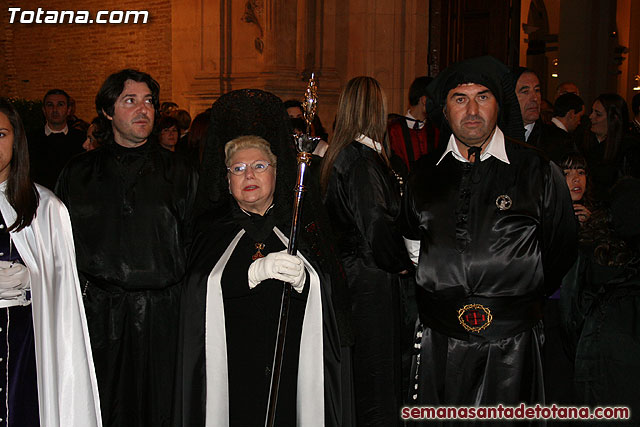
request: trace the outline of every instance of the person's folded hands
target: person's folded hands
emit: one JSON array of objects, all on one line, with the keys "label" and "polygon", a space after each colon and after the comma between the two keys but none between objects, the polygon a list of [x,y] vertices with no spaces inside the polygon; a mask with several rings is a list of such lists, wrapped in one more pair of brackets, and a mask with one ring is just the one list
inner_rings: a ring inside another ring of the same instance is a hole
[{"label": "person's folded hands", "polygon": [[283,281],[291,284],[294,289],[300,293],[304,289],[305,275],[304,263],[301,258],[286,253],[286,251],[267,254],[267,256],[256,260],[250,265],[248,272],[249,287],[253,289],[258,284],[263,281],[269,279],[274,279]]}]

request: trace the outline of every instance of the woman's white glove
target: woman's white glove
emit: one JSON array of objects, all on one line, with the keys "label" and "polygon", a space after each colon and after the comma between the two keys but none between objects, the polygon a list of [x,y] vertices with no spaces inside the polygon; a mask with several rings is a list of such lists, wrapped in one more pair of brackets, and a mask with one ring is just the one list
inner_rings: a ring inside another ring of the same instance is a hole
[{"label": "woman's white glove", "polygon": [[304,263],[299,257],[287,254],[286,251],[269,253],[266,257],[256,259],[250,266],[248,272],[249,287],[252,289],[259,283],[267,279],[275,279],[290,283],[295,290],[301,293],[304,287],[305,275]]},{"label": "woman's white glove", "polygon": [[29,288],[30,281],[29,278],[29,271],[23,264],[6,261],[0,261],[0,298],[5,299],[9,299],[17,297],[21,295],[23,289]]}]

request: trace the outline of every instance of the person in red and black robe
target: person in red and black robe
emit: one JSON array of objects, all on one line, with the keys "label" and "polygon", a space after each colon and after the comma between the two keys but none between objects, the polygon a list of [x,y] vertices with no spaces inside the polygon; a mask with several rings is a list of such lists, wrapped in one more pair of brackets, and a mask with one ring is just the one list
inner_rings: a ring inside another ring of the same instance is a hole
[{"label": "person in red and black robe", "polygon": [[392,154],[391,161],[394,171],[405,178],[412,166],[421,156],[434,151],[438,147],[439,131],[429,119],[426,112],[427,96],[426,88],[431,81],[431,77],[422,76],[415,79],[409,90],[409,109],[404,116],[393,114],[389,116],[388,132]]}]

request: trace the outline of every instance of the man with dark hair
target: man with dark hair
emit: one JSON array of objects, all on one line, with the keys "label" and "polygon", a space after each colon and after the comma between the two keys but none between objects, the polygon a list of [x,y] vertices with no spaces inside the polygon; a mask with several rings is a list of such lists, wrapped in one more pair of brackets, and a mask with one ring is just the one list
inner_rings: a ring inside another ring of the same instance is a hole
[{"label": "man with dark hair", "polygon": [[438,130],[428,118],[426,110],[427,98],[427,87],[433,78],[422,76],[415,79],[409,89],[409,108],[405,115],[391,115],[388,127],[390,145],[392,152],[392,165],[395,171],[403,176],[407,176],[413,164],[422,156],[435,150],[438,144],[439,134]]},{"label": "man with dark hair", "polygon": [[169,426],[172,399],[180,290],[180,284],[185,272],[187,247],[189,240],[189,221],[196,185],[196,176],[186,160],[161,147],[150,138],[158,109],[159,84],[146,73],[128,69],[109,75],[96,96],[98,133],[103,142],[100,147],[70,161],[61,174],[57,187],[57,193],[69,209],[76,244],[77,262],[83,293],[105,426]]},{"label": "man with dark hair", "polygon": [[415,165],[406,187],[402,217],[407,245],[416,264],[417,302],[421,326],[415,336],[416,353],[411,379],[411,404],[423,406],[513,405],[544,402],[541,350],[544,339],[542,327],[542,310],[545,294],[553,293],[575,258],[577,227],[568,189],[561,171],[534,149],[505,135],[497,124],[502,122],[499,116],[513,109],[502,83],[509,70],[492,56],[464,60],[447,68],[429,86],[434,98],[434,115],[439,109],[453,131],[443,154],[427,155]]},{"label": "man with dark hair", "polygon": [[45,124],[35,134],[29,135],[31,167],[34,181],[48,188],[53,190],[60,172],[71,157],[84,151],[82,145],[86,137],[86,132],[67,126],[67,119],[70,113],[69,102],[70,96],[62,89],[52,89],[47,92],[43,99],[43,113],[45,117]]},{"label": "man with dark hair", "polygon": [[581,118],[584,113],[584,102],[578,95],[571,93],[567,93],[557,98],[554,105],[552,122],[558,127],[568,132],[574,131],[580,123]]},{"label": "man with dark hair", "polygon": [[531,145],[539,147],[546,134],[546,127],[540,117],[541,109],[541,86],[537,75],[532,71],[528,69],[520,67],[513,73],[516,80],[515,89],[518,100],[525,129],[525,141]]},{"label": "man with dark hair", "polygon": [[632,109],[633,117],[631,121],[631,130],[635,135],[640,136],[640,93],[636,93],[632,99]]},{"label": "man with dark hair", "polygon": [[566,93],[558,97],[554,105],[552,121],[552,125],[547,127],[547,131],[544,140],[540,141],[539,148],[545,152],[551,160],[558,164],[567,153],[578,151],[574,138],[574,132],[581,123],[581,119],[584,113],[584,101],[577,95],[573,93]]}]

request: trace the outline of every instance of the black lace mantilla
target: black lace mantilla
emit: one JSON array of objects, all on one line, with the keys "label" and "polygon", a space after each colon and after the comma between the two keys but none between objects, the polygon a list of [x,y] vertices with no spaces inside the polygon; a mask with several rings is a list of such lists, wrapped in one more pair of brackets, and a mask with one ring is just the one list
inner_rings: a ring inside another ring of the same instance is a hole
[{"label": "black lace mantilla", "polygon": [[224,145],[230,140],[243,135],[258,135],[270,143],[272,152],[277,156],[278,162],[276,179],[275,204],[278,210],[277,215],[287,217],[291,215],[291,200],[297,172],[296,153],[293,143],[288,116],[280,98],[271,93],[256,89],[244,89],[231,92],[222,96],[212,105],[209,129],[203,155],[195,211],[196,215],[220,206],[228,206],[229,193],[224,160]]}]

